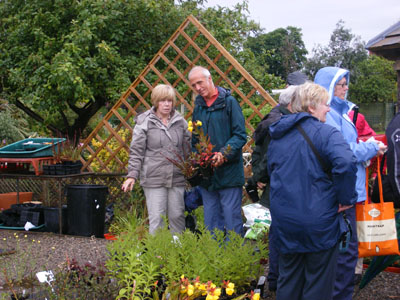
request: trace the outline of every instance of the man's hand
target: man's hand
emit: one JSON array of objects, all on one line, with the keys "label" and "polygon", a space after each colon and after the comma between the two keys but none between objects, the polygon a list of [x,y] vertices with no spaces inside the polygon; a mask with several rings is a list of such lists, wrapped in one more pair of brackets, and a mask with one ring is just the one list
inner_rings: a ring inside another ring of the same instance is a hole
[{"label": "man's hand", "polygon": [[216,152],[218,153],[215,153],[212,159],[213,160],[213,164],[215,167],[219,167],[220,166],[224,163],[225,159],[222,153],[220,152]]}]

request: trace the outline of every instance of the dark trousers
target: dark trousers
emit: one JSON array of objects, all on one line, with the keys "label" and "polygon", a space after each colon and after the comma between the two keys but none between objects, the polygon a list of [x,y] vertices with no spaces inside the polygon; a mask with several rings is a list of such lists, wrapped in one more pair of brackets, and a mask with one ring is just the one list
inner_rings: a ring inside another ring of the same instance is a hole
[{"label": "dark trousers", "polygon": [[332,299],[332,294],[334,286],[337,262],[338,248],[338,244],[330,249],[318,252],[305,253],[283,254],[279,254],[279,270],[278,287],[276,297],[277,300],[328,300]]},{"label": "dark trousers", "polygon": [[213,231],[214,229],[218,229],[222,231],[226,230],[227,232],[234,231],[240,235],[243,235],[243,224],[241,212],[242,194],[242,187],[227,188],[211,192],[201,187],[199,187],[203,202],[204,212],[204,223],[208,230]]},{"label": "dark trousers", "polygon": [[276,233],[274,233],[273,227],[273,223],[271,223],[268,240],[269,242],[268,247],[269,245],[269,271],[267,277],[269,288],[271,290],[276,290],[277,288],[277,283],[279,275],[279,251],[276,244],[276,240],[277,238]]},{"label": "dark trousers", "polygon": [[337,266],[336,278],[333,295],[333,299],[338,300],[345,300],[352,299],[352,295],[354,290],[354,280],[355,268],[357,263],[358,257],[358,245],[356,225],[355,206],[345,211],[346,215],[351,225],[352,230],[352,234],[349,245],[348,249],[345,253],[340,252],[338,257]]}]

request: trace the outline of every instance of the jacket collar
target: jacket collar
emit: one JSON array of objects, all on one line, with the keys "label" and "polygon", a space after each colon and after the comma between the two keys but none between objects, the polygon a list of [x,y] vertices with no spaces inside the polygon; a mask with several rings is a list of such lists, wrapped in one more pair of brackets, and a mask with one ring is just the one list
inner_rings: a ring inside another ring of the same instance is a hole
[{"label": "jacket collar", "polygon": [[195,104],[201,106],[202,106],[209,110],[213,110],[225,107],[226,103],[225,102],[225,98],[230,95],[230,91],[231,90],[222,88],[223,87],[216,86],[218,90],[218,96],[217,98],[210,107],[208,107],[203,97],[199,95],[196,98]]}]

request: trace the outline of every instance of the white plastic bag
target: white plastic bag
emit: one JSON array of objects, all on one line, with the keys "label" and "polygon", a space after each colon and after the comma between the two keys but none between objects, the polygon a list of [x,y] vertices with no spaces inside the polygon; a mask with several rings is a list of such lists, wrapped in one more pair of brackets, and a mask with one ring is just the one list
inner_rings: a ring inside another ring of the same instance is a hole
[{"label": "white plastic bag", "polygon": [[269,228],[271,223],[271,217],[269,209],[257,203],[253,203],[242,207],[244,214],[246,218],[246,222],[243,226],[248,229],[245,234],[245,238],[256,239],[262,236]]}]

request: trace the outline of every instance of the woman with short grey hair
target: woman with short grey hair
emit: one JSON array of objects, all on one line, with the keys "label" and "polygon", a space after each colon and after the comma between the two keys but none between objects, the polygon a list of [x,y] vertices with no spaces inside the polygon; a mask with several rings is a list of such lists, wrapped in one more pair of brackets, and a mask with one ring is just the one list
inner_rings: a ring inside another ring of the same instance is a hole
[{"label": "woman with short grey hair", "polygon": [[164,225],[163,218],[168,217],[169,225],[171,232],[181,233],[185,228],[184,203],[184,191],[186,182],[182,173],[167,157],[173,155],[184,156],[190,149],[191,133],[187,130],[188,126],[186,121],[174,108],[176,101],[175,91],[171,86],[161,84],[154,88],[151,95],[152,108],[137,117],[130,147],[130,153],[127,178],[121,187],[124,192],[131,191],[136,181],[140,178],[140,183],[144,190],[149,217],[149,233],[154,234],[156,230]]}]

